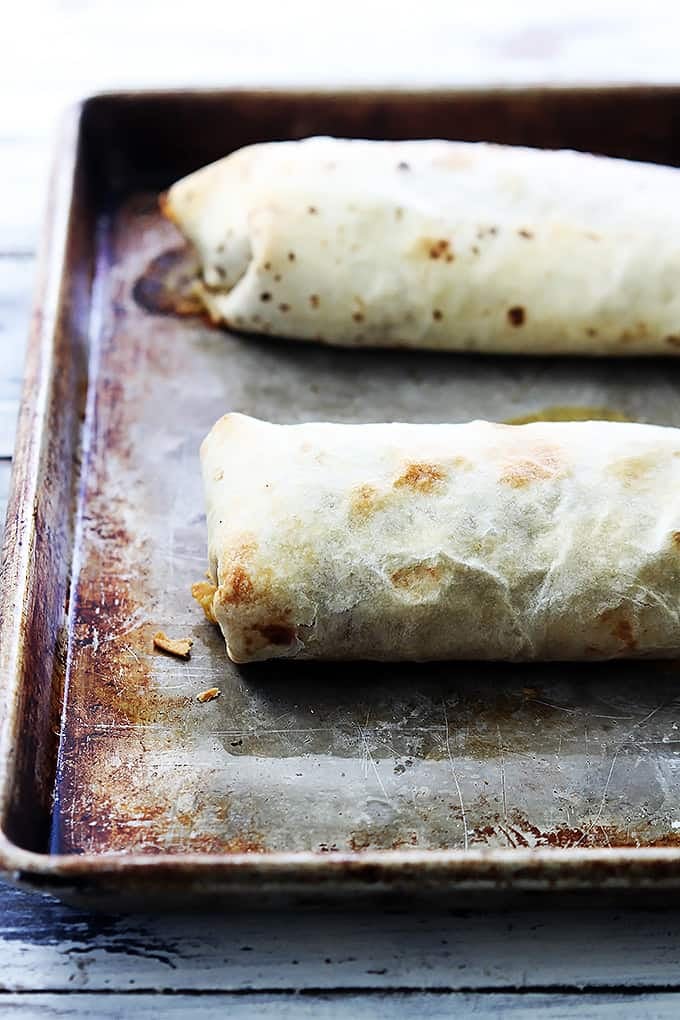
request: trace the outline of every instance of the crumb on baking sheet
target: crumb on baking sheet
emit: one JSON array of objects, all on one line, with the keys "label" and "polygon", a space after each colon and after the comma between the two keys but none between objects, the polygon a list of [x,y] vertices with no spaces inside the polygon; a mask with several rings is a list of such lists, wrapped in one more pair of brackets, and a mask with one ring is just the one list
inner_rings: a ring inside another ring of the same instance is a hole
[{"label": "crumb on baking sheet", "polygon": [[216,687],[212,687],[203,691],[197,695],[196,700],[201,703],[206,703],[217,699],[221,693],[220,689]]},{"label": "crumb on baking sheet", "polygon": [[168,653],[174,656],[187,660],[190,658],[190,652],[193,642],[191,638],[173,639],[169,638],[164,632],[160,631],[153,636],[153,643],[155,648]]},{"label": "crumb on baking sheet", "polygon": [[192,585],[191,592],[192,596],[201,606],[205,615],[209,622],[216,624],[217,621],[212,610],[212,601],[217,588],[211,581],[201,581]]}]

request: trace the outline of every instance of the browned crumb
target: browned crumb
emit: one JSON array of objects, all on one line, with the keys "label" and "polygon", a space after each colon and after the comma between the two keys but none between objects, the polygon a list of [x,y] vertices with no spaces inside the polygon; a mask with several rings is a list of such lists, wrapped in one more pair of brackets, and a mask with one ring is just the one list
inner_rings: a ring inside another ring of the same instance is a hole
[{"label": "browned crumb", "polygon": [[170,639],[164,632],[160,631],[154,635],[153,640],[154,647],[177,657],[187,660],[190,658],[190,650],[193,644],[193,640],[188,638],[178,639]]},{"label": "browned crumb", "polygon": [[221,693],[220,689],[216,687],[212,687],[203,691],[197,695],[196,700],[200,703],[207,703],[219,697]]},{"label": "browned crumb", "polygon": [[216,624],[217,621],[212,610],[212,605],[213,597],[217,589],[215,585],[210,581],[201,581],[192,585],[191,592],[192,596],[201,606],[205,615],[209,622]]}]

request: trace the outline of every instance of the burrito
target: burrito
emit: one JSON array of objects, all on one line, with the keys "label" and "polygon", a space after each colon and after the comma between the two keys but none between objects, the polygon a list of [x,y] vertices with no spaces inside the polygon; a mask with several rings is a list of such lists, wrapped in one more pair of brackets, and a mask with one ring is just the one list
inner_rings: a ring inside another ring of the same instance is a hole
[{"label": "burrito", "polygon": [[534,354],[680,354],[680,170],[573,152],[434,140],[395,142],[314,138],[303,141],[260,144],[244,148],[176,183],[162,201],[163,209],[196,248],[202,269],[197,293],[213,321],[241,331],[351,346],[386,346]]},{"label": "burrito", "polygon": [[314,659],[435,660],[439,659],[568,660],[677,656],[680,652],[680,429],[608,421],[550,422],[513,426],[477,421],[464,424],[273,424],[230,413],[218,421],[202,444],[201,453],[207,508],[210,581],[197,586],[196,596],[223,633],[230,659],[240,663],[283,656]]}]

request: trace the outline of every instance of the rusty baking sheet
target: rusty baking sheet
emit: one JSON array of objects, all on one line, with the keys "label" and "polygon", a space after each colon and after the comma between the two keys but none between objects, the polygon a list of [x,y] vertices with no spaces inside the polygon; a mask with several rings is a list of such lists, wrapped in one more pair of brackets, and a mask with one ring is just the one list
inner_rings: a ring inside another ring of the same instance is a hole
[{"label": "rusty baking sheet", "polygon": [[[57,169],[28,367],[2,580],[2,866],[24,883],[97,903],[251,902],[406,890],[452,897],[504,889],[680,888],[680,662],[582,665],[268,663],[236,668],[189,593],[207,565],[197,446],[216,418],[230,409],[277,421],[463,421],[477,416],[505,422],[558,408],[680,426],[680,379],[675,361],[508,358],[394,351],[352,351],[230,334],[207,326],[186,298],[176,302],[195,268],[174,227],[159,216],[156,194],[179,176],[250,141],[323,133],[376,137],[445,137],[560,146],[679,164],[680,89],[668,88],[401,94],[217,93],[120,94],[91,98],[69,121]],[[153,648],[155,633],[194,640],[189,662]],[[214,686],[221,696],[201,702],[197,695]]]}]

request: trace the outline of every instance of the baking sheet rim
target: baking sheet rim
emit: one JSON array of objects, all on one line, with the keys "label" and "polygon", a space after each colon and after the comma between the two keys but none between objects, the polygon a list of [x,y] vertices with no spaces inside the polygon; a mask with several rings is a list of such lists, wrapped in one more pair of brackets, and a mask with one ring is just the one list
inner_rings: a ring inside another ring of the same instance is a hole
[{"label": "baking sheet rim", "polygon": [[[322,853],[311,851],[222,854],[84,854],[52,855],[26,850],[10,840],[0,828],[0,872],[13,881],[56,892],[79,878],[94,881],[110,876],[130,877],[155,873],[218,880],[230,879],[250,886],[267,879],[286,879],[288,884],[369,882],[372,887],[391,880],[446,882],[459,890],[619,888],[680,888],[680,848],[548,848],[420,850],[388,850]],[[46,438],[46,412],[53,371],[53,336],[60,304],[83,113],[102,98],[123,103],[136,99],[248,96],[270,94],[308,96],[374,95],[387,99],[411,94],[439,96],[573,92],[618,91],[634,88],[649,92],[680,91],[674,83],[586,82],[572,85],[512,85],[399,88],[276,86],[258,88],[142,90],[98,93],[75,105],[65,113],[52,171],[27,354],[27,365],[8,506],[0,596],[0,820],[5,818],[10,794],[14,753],[12,735],[19,712],[19,668],[28,634],[18,609],[30,585],[30,552],[36,527],[34,509],[40,478],[41,454]]]}]

